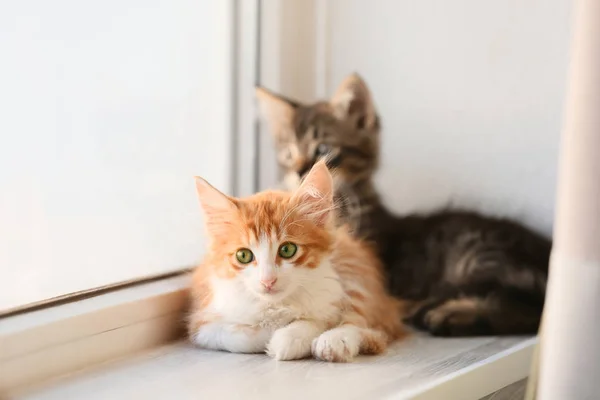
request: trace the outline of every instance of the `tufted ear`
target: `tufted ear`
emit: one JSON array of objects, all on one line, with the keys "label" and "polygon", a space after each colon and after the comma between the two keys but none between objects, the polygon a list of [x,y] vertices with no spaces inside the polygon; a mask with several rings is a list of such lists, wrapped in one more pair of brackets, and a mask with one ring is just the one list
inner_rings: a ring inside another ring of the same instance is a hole
[{"label": "tufted ear", "polygon": [[337,118],[342,119],[351,118],[355,120],[357,129],[371,128],[375,124],[377,117],[375,108],[371,94],[365,82],[358,74],[354,73],[348,77],[341,83],[330,102],[334,109],[334,112]]},{"label": "tufted ear", "polygon": [[231,213],[236,211],[238,209],[235,201],[219,191],[202,178],[196,176],[195,179],[197,192],[201,207],[205,215],[205,221],[206,227],[209,232],[212,232],[214,227],[224,223],[224,222],[231,218]]},{"label": "tufted ear", "polygon": [[324,160],[320,160],[312,167],[310,171],[294,194],[292,198],[300,207],[299,209],[303,212],[319,226],[325,226],[331,221],[332,213],[334,208],[333,197],[333,180]]},{"label": "tufted ear", "polygon": [[267,125],[269,130],[276,140],[280,140],[293,133],[294,129],[293,125],[293,121],[298,103],[275,94],[262,87],[257,87],[255,90],[258,103],[260,116]]}]

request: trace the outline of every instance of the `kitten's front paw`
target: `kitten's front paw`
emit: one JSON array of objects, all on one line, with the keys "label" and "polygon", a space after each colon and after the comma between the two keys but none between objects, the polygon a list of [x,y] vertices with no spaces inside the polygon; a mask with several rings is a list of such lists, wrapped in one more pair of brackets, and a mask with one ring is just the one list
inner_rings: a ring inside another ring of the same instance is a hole
[{"label": "kitten's front paw", "polygon": [[294,360],[308,357],[311,353],[311,344],[313,337],[309,336],[303,335],[290,327],[286,327],[275,331],[267,347],[267,354],[277,360]]},{"label": "kitten's front paw", "polygon": [[345,328],[335,328],[324,333],[314,340],[312,344],[312,353],[315,358],[325,361],[332,362],[350,362],[355,356],[359,354],[360,346],[360,342],[355,336],[354,332],[347,331]]}]

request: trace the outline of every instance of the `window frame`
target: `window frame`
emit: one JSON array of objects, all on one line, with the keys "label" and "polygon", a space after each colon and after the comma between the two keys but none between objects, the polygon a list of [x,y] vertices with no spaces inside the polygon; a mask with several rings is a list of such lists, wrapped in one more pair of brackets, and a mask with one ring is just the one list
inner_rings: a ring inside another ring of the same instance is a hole
[{"label": "window frame", "polygon": [[[0,311],[0,370],[11,372],[0,377],[0,396],[6,392],[13,392],[80,369],[164,344],[182,337],[184,316],[188,302],[187,278],[193,265],[172,272],[140,277],[126,281],[70,293]],[[259,40],[260,0],[225,0],[231,22],[228,34],[232,44],[229,59],[230,70],[228,118],[232,177],[228,188],[233,196],[246,196],[258,189],[258,126],[255,114],[254,89],[258,82],[260,45]],[[133,344],[126,339],[134,335],[140,339]]]},{"label": "window frame", "polygon": [[[0,314],[0,370],[12,372],[0,375],[0,395],[18,393],[75,371],[160,346],[183,337],[189,294],[187,288],[190,268],[171,273],[141,278],[71,294],[24,306]],[[254,0],[227,0],[233,21],[231,35],[234,45],[231,54],[232,65],[231,108],[232,195],[244,196],[276,184],[280,177],[271,137],[257,121],[255,109],[254,86],[259,84],[307,101],[324,95],[328,80],[327,37],[328,33],[327,0],[308,2],[301,0],[270,1]],[[514,348],[478,363],[415,395],[418,399],[437,399],[441,393],[469,398],[479,398],[528,376],[529,362],[537,339],[533,338]],[[319,16],[315,27],[311,20],[315,14]],[[137,338],[132,344],[130,337]]]},{"label": "window frame", "polygon": [[[227,168],[231,171],[228,189],[233,196],[248,195],[256,191],[256,178],[258,170],[256,161],[258,128],[254,118],[254,88],[256,84],[256,73],[258,65],[258,32],[259,0],[244,2],[237,0],[225,0],[225,7],[231,18],[228,34],[228,38],[231,44],[231,50],[227,62],[231,67],[226,97],[231,101],[227,106],[227,130],[230,152],[230,164]],[[55,306],[99,295],[128,287],[174,276],[186,274],[193,266],[189,265],[167,272],[149,275],[143,275],[124,281],[120,281],[104,285],[61,294],[57,296],[19,305],[6,309],[0,309],[0,319],[6,317]]]}]

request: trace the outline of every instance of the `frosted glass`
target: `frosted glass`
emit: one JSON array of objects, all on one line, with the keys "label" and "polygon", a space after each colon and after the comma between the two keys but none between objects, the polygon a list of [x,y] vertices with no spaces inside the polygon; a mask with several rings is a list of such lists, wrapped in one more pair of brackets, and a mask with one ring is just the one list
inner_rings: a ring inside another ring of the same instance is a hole
[{"label": "frosted glass", "polygon": [[0,1],[0,310],[76,291],[193,265],[202,252],[202,226],[192,176],[201,174],[222,190],[229,189],[231,161],[227,112],[230,108],[230,2],[187,0],[123,0],[87,1],[61,0]]}]

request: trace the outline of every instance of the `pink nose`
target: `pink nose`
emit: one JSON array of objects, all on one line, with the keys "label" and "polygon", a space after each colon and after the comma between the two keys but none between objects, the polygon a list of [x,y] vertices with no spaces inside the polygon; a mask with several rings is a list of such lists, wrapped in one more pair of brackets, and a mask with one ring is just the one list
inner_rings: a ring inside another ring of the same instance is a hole
[{"label": "pink nose", "polygon": [[277,278],[273,278],[271,279],[261,279],[260,282],[266,289],[271,289],[277,281]]}]

